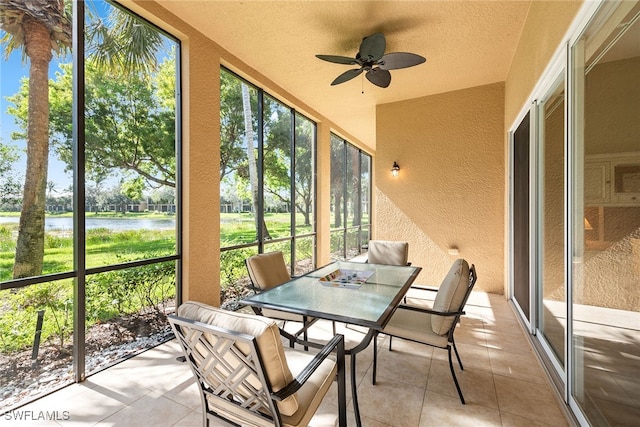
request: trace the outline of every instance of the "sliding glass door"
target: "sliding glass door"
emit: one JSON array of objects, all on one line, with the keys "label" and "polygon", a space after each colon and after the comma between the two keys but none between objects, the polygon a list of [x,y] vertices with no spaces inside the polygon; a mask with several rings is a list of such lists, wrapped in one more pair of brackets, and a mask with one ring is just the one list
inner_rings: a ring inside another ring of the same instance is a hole
[{"label": "sliding glass door", "polygon": [[592,425],[636,425],[640,417],[640,387],[637,380],[640,374],[640,2],[622,2],[618,4],[605,4],[591,21],[572,49],[575,108],[572,123],[574,128],[573,151],[573,203],[572,300],[572,359],[571,392],[572,402]]},{"label": "sliding glass door", "polygon": [[637,380],[640,376],[640,1],[604,2],[585,6],[586,12],[577,21],[564,46],[560,47],[532,94],[530,112],[524,112],[512,129],[511,224],[511,298],[534,337],[533,342],[555,383],[581,425],[608,426],[636,426],[640,417],[640,387]]},{"label": "sliding glass door", "polygon": [[530,113],[527,113],[513,133],[512,164],[513,183],[512,198],[512,244],[513,251],[512,258],[513,262],[512,273],[512,293],[513,299],[525,319],[530,323],[530,289],[531,285],[530,276],[530,167]]},{"label": "sliding glass door", "polygon": [[566,304],[565,257],[565,193],[565,82],[564,69],[559,74],[537,106],[538,128],[538,166],[537,223],[538,227],[537,246],[537,310],[537,335],[553,362],[555,370],[564,381],[564,369],[567,313]]}]

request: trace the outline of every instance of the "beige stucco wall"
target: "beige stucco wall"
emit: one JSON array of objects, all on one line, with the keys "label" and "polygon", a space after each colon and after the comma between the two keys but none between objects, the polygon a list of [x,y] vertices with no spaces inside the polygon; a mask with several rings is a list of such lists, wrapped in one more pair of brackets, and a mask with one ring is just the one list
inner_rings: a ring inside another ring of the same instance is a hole
[{"label": "beige stucco wall", "polygon": [[545,68],[560,44],[568,28],[582,4],[582,1],[533,1],[530,8],[505,84],[505,127],[510,128],[524,105]]},{"label": "beige stucco wall", "polygon": [[[504,161],[503,148],[504,84],[498,83],[378,106],[376,114],[377,148],[375,162],[375,238],[409,241],[410,262],[423,268],[417,282],[438,285],[455,259],[462,257],[475,264],[478,272],[477,289],[502,294],[503,284],[503,234],[504,222],[503,195],[505,190],[503,181]],[[389,170],[395,160],[401,167],[399,177],[392,177]],[[458,247],[459,255],[448,255],[449,247]]]}]

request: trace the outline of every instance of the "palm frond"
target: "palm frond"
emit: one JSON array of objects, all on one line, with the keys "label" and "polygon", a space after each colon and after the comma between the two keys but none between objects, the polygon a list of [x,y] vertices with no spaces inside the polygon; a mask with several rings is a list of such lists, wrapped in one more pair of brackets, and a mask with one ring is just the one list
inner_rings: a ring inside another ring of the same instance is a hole
[{"label": "palm frond", "polygon": [[2,42],[6,56],[24,43],[24,31],[23,26],[24,18],[28,16],[41,22],[49,31],[52,43],[52,49],[58,53],[70,48],[72,41],[72,29],[70,13],[65,7],[64,0],[0,0],[0,28],[7,33],[2,38]]},{"label": "palm frond", "polygon": [[87,28],[87,37],[89,41],[87,48],[88,56],[95,64],[106,70],[127,74],[140,72],[145,73],[151,73],[157,70],[158,64],[157,56],[163,45],[163,39],[156,29],[145,22],[119,9],[114,6],[106,19],[93,15]]}]

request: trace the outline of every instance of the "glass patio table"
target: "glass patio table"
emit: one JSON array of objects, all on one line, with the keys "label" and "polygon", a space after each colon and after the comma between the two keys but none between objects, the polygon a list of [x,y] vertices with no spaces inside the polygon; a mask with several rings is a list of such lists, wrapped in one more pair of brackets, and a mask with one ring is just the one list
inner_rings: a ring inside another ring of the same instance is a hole
[{"label": "glass patio table", "polygon": [[346,352],[351,355],[351,376],[353,403],[357,426],[361,426],[356,390],[356,354],[366,348],[377,333],[384,328],[421,270],[418,266],[398,266],[342,261],[336,261],[302,276],[296,277],[279,286],[243,299],[240,303],[255,307],[268,308],[323,319],[361,326],[368,328],[368,332],[360,343]]}]

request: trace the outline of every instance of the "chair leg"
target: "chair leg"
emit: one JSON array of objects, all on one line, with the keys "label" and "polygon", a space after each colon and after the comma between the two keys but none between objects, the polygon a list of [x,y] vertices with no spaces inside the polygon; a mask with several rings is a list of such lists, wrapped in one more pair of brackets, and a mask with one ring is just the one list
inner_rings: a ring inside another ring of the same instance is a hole
[{"label": "chair leg", "polygon": [[393,337],[389,335],[388,337],[389,339],[389,351],[392,351],[392,339]]},{"label": "chair leg", "polygon": [[[308,340],[308,335],[307,326],[308,320],[307,316],[303,316],[303,328],[304,326],[303,337],[304,341],[307,342]],[[304,351],[308,351],[309,350],[308,346],[304,346]]]},{"label": "chair leg", "polygon": [[337,356],[343,356],[341,357],[336,357],[338,368],[337,376],[338,394],[338,427],[347,427],[347,412],[346,389],[346,374],[344,340],[341,340],[336,350]]},{"label": "chair leg", "polygon": [[336,326],[335,321],[332,321],[333,336],[337,335],[336,334]]},{"label": "chair leg", "polygon": [[[294,348],[295,346],[295,342],[293,338],[290,338],[289,343],[290,348]],[[282,330],[286,330],[286,320],[283,320],[282,326]]]},{"label": "chair leg", "polygon": [[452,336],[452,342],[455,353],[461,370],[464,370],[462,363],[454,340]]},{"label": "chair leg", "polygon": [[376,384],[377,364],[377,339],[378,333],[376,332],[374,333],[373,342],[373,361],[372,380],[372,384],[375,385]]},{"label": "chair leg", "polygon": [[362,427],[361,417],[360,416],[358,400],[357,395],[356,372],[356,354],[352,352],[351,357],[351,375],[352,397],[352,401],[355,415],[356,423],[356,427]]},{"label": "chair leg", "polygon": [[460,399],[462,404],[466,404],[460,387],[455,373],[453,364],[452,359],[451,350],[451,346],[447,347],[448,352],[448,356],[449,364],[452,376]]}]

